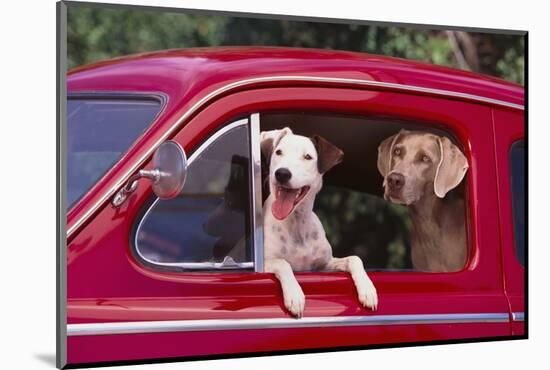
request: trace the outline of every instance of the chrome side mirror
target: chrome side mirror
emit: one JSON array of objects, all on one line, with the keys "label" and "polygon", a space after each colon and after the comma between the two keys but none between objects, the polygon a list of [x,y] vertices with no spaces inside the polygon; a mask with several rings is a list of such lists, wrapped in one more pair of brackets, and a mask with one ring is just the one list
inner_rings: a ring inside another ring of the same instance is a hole
[{"label": "chrome side mirror", "polygon": [[117,192],[112,201],[113,207],[120,207],[132,192],[136,190],[139,178],[146,178],[152,180],[152,188],[156,196],[162,199],[171,199],[177,197],[182,190],[185,182],[187,171],[187,159],[183,148],[175,141],[170,140],[161,144],[156,151],[153,158],[153,163],[154,169],[150,170],[141,170],[130,178],[124,187]]}]

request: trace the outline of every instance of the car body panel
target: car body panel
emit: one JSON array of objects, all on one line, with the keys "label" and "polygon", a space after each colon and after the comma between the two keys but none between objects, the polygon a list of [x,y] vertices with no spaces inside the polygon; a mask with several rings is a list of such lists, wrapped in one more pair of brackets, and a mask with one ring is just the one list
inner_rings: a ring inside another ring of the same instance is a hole
[{"label": "car body panel", "polygon": [[79,336],[70,338],[68,362],[73,363],[130,360],[137,360],[191,356],[204,356],[238,354],[246,353],[252,355],[256,352],[293,351],[334,348],[334,344],[326,339],[332,336],[340,337],[339,346],[347,349],[351,347],[362,348],[367,345],[375,345],[380,338],[385,338],[385,344],[392,344],[433,341],[435,337],[444,340],[477,338],[476,332],[481,331],[488,337],[506,336],[507,332],[490,323],[478,324],[444,324],[438,326],[414,325],[400,325],[380,327],[365,327],[313,328],[250,330],[242,330],[237,333],[232,331],[198,332],[185,332],[99,336]]},{"label": "car body panel", "polygon": [[[69,92],[98,91],[142,91],[166,94],[166,106],[151,127],[121,159],[68,214],[69,227],[87,215],[68,237],[67,296],[67,319],[70,326],[89,323],[147,322],[178,320],[233,320],[261,318],[289,319],[283,307],[279,284],[272,274],[248,272],[172,272],[153,270],[137,261],[131,250],[132,232],[144,205],[152,194],[149,182],[140,181],[137,189],[120,208],[113,209],[105,195],[124,184],[125,175],[133,169],[151,168],[149,151],[161,140],[170,138],[180,143],[188,154],[224,124],[256,112],[295,110],[383,116],[432,124],[451,131],[463,145],[470,167],[468,176],[470,224],[472,250],[467,268],[456,273],[369,272],[380,295],[380,309],[374,313],[360,307],[349,275],[337,272],[296,273],[307,299],[305,317],[374,317],[417,314],[506,314],[511,318],[513,309],[522,310],[523,287],[514,275],[505,278],[509,258],[500,219],[494,217],[511,195],[501,191],[500,164],[495,157],[495,128],[501,111],[517,134],[523,132],[522,110],[438,95],[352,84],[290,83],[259,84],[229,91],[207,103],[182,122],[188,110],[210,92],[231,81],[256,75],[307,72],[345,78],[374,78],[401,83],[415,83],[472,93],[486,89],[485,95],[523,105],[523,94],[517,86],[460,72],[403,61],[364,56],[364,71],[356,64],[361,55],[344,53],[281,49],[270,58],[271,49],[258,48],[258,57],[249,49],[158,53],[99,64],[69,73]],[[524,334],[506,319],[497,322],[397,324],[384,325],[238,330],[239,335],[223,329],[209,331],[75,336],[68,336],[68,363],[77,363],[310,348],[318,348],[519,335]],[[510,274],[522,273],[516,268]]]},{"label": "car body panel", "polygon": [[[494,111],[495,131],[495,143],[497,159],[499,198],[499,212],[502,240],[504,279],[506,294],[509,300],[512,313],[525,313],[525,294],[526,278],[525,269],[519,262],[515,253],[514,225],[511,196],[512,192],[510,181],[510,147],[519,140],[525,140],[523,117],[522,113],[505,111]],[[519,318],[515,317],[512,323],[513,335],[524,335],[527,329],[525,320],[519,314]]]}]

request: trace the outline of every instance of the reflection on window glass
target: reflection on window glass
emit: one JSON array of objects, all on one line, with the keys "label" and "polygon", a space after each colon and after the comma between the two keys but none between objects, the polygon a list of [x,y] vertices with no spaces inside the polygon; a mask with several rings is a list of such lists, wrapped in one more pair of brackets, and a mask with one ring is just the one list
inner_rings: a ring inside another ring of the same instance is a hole
[{"label": "reflection on window glass", "polygon": [[524,265],[525,259],[525,199],[524,192],[525,188],[524,165],[524,141],[519,141],[513,145],[510,152],[511,168],[511,180],[512,198],[513,214],[514,228],[515,248],[516,256],[521,265]]},{"label": "reflection on window glass", "polygon": [[198,155],[189,166],[185,185],[181,194],[176,199],[156,201],[144,218],[137,231],[136,246],[138,253],[145,259],[153,263],[210,262],[219,262],[229,255],[235,262],[251,262],[251,242],[249,222],[249,149],[248,130],[246,125],[241,125],[223,134]]},{"label": "reflection on window glass", "polygon": [[67,164],[67,203],[68,209],[89,190],[100,178],[127,150],[137,138],[149,125],[158,113],[160,108],[160,103],[155,100],[99,99],[68,99],[67,112],[68,121]]}]

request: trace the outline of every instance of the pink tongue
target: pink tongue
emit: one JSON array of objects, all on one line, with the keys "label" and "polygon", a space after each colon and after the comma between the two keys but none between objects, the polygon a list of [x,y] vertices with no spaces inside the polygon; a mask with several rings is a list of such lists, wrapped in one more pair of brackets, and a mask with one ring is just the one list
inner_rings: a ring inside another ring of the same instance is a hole
[{"label": "pink tongue", "polygon": [[280,193],[277,191],[275,200],[272,205],[272,213],[275,218],[279,220],[283,220],[292,212],[294,205],[295,195],[300,189],[292,190],[281,188]]}]

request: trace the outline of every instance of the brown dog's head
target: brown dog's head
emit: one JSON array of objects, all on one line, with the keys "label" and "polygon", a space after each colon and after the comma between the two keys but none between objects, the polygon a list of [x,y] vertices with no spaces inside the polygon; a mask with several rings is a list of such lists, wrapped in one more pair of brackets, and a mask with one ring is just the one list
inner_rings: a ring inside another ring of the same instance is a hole
[{"label": "brown dog's head", "polygon": [[434,194],[441,199],[461,182],[468,169],[467,159],[461,151],[447,138],[424,132],[401,130],[400,132],[384,140],[378,147],[378,169],[384,178],[384,198],[398,204],[412,205],[426,195]]}]

